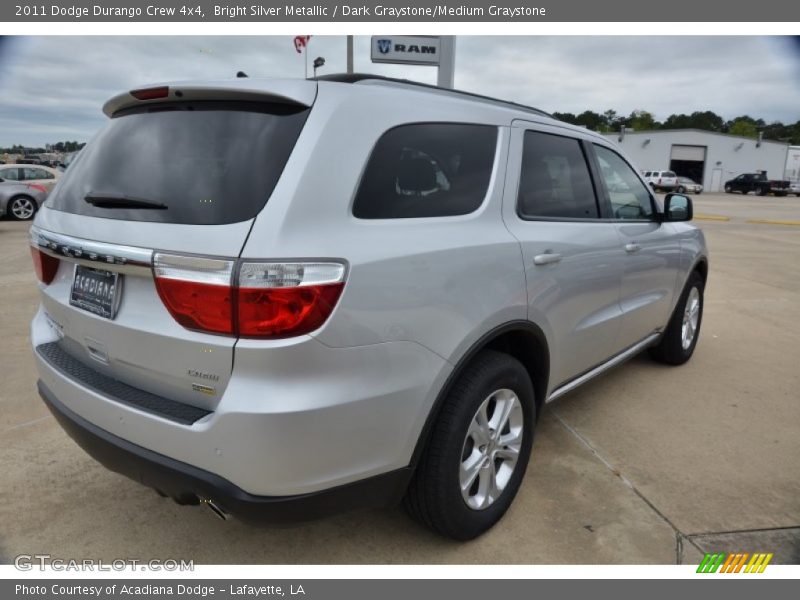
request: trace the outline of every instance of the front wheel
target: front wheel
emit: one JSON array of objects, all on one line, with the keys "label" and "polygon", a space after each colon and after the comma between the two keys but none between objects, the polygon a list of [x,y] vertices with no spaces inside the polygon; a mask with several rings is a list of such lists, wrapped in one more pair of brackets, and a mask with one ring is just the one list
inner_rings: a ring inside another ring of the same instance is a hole
[{"label": "front wheel", "polygon": [[726,185],[724,188],[724,191],[727,193],[732,193],[732,188],[730,185]]},{"label": "front wheel", "polygon": [[651,356],[661,362],[673,365],[679,365],[688,361],[691,357],[698,341],[703,312],[704,282],[701,276],[697,272],[693,272],[684,289],[675,310],[659,344],[650,350]]},{"label": "front wheel", "polygon": [[515,497],[527,467],[532,445],[536,411],[533,386],[525,367],[510,355],[485,349],[465,369],[445,399],[425,450],[404,498],[404,506],[412,518],[442,535],[459,540],[472,539],[485,532],[501,519]]},{"label": "front wheel", "polygon": [[683,186],[678,186],[675,191],[678,193],[684,193],[686,192],[686,188]]}]

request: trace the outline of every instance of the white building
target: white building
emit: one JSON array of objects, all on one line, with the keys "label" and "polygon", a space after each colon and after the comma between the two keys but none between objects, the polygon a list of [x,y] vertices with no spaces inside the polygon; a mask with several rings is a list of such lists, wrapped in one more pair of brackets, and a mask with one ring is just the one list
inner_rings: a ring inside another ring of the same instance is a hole
[{"label": "white building", "polygon": [[776,179],[784,178],[788,165],[789,147],[787,143],[764,140],[760,141],[748,138],[694,129],[674,130],[628,131],[605,134],[619,144],[640,170],[670,170],[699,182],[709,191],[721,191],[725,181],[739,174],[766,171],[769,178]]}]

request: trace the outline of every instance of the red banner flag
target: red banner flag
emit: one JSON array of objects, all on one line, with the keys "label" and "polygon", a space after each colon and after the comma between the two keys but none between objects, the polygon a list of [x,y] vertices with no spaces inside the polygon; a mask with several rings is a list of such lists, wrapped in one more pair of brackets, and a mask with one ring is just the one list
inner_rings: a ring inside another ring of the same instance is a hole
[{"label": "red banner flag", "polygon": [[312,36],[308,35],[304,36],[294,36],[294,46],[297,53],[302,53],[303,49],[306,48],[311,37]]}]

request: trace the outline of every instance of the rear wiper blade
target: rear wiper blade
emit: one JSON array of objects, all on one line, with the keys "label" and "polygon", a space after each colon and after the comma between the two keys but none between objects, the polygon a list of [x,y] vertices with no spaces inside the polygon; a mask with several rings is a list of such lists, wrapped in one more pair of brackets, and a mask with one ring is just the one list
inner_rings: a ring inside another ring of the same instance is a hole
[{"label": "rear wiper blade", "polygon": [[125,195],[113,194],[89,193],[83,198],[86,202],[95,206],[103,208],[155,209],[162,210],[168,209],[167,205],[163,203],[134,197]]}]

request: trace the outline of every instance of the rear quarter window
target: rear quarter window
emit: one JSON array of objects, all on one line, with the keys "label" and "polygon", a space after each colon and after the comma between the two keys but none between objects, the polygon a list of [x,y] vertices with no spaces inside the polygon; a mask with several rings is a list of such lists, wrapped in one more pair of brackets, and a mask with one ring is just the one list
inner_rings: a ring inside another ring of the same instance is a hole
[{"label": "rear quarter window", "polygon": [[384,133],[378,141],[368,161],[354,200],[353,215],[362,219],[389,219],[454,216],[471,213],[481,205],[487,192],[493,168],[497,141],[497,127],[484,125],[445,123],[419,123],[399,126]]}]

